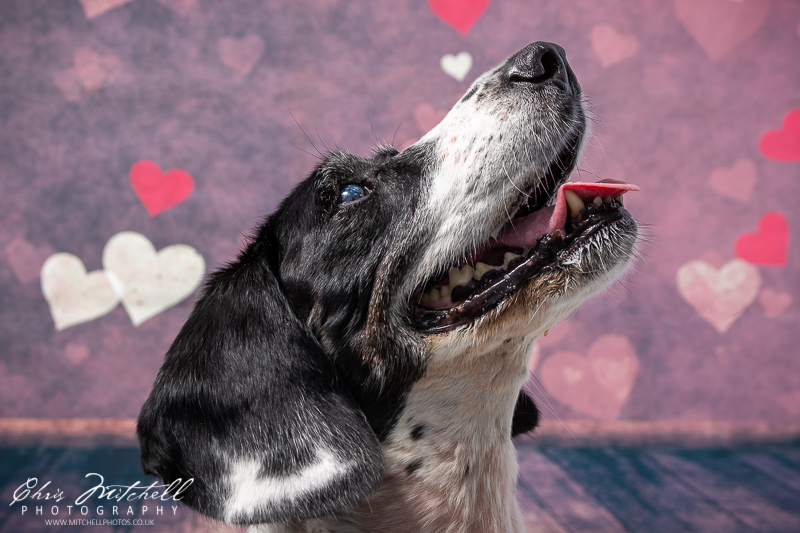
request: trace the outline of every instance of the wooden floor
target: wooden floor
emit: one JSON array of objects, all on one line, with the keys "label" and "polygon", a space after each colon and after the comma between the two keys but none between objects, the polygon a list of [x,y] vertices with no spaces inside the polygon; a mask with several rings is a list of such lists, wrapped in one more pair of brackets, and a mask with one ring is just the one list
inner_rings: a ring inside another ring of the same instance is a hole
[{"label": "wooden floor", "polygon": [[[800,446],[741,449],[567,448],[541,447],[525,442],[518,444],[520,459],[519,496],[529,531],[552,532],[800,532]],[[156,515],[156,505],[139,501],[121,505],[120,515],[112,516],[111,503],[92,498],[87,516],[81,516],[79,508],[74,507],[69,517],[66,505],[73,505],[78,495],[96,484],[96,478],[83,479],[90,471],[104,475],[106,484],[150,483],[139,469],[137,449],[130,447],[1,447],[0,457],[0,532],[55,531],[82,532],[136,531],[140,532],[243,531],[207,521],[183,507],[173,515],[169,503],[163,506],[163,515]],[[30,477],[38,478],[40,486],[50,480],[47,490],[60,489],[66,497],[61,501],[26,501],[9,506],[15,490]],[[45,519],[96,520],[95,525],[47,525]],[[102,523],[114,520],[154,520],[154,525]],[[51,514],[53,504],[59,507],[57,517]],[[42,515],[35,516],[36,506],[43,506]],[[97,515],[96,509],[102,503],[104,515]],[[23,515],[20,508],[26,503],[29,510]]]}]

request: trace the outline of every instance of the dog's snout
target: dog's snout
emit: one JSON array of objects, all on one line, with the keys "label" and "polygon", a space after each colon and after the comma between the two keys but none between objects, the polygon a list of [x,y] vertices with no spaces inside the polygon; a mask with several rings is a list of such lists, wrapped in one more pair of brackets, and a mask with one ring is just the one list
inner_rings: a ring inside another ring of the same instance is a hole
[{"label": "dog's snout", "polygon": [[552,83],[560,87],[564,91],[576,94],[580,92],[580,87],[574,74],[570,68],[566,59],[566,54],[563,48],[553,43],[539,41],[531,44],[511,57],[505,65],[505,74],[508,81],[513,84],[521,84],[540,85],[548,83]]}]

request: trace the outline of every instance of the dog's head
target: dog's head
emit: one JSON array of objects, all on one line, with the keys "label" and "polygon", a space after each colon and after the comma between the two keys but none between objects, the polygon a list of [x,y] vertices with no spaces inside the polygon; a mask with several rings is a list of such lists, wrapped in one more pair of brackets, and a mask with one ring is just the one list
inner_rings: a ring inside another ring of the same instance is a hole
[{"label": "dog's head", "polygon": [[212,276],[168,354],[138,421],[144,469],[167,480],[195,478],[182,500],[209,515],[237,523],[278,522],[310,518],[343,509],[369,494],[381,476],[381,442],[391,432],[410,390],[431,365],[446,360],[456,370],[472,346],[497,344],[519,334],[532,340],[613,279],[630,263],[638,227],[621,205],[621,194],[636,187],[615,182],[564,185],[575,166],[587,125],[581,91],[560,46],[535,42],[477,80],[437,127],[403,152],[384,146],[367,159],[340,152],[329,155],[271,214],[235,262]]}]

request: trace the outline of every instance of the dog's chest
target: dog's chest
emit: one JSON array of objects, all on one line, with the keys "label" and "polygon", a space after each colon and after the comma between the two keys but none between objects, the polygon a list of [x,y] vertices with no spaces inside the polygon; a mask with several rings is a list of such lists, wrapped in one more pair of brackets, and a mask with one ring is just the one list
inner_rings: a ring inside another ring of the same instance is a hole
[{"label": "dog's chest", "polygon": [[457,357],[447,354],[429,367],[424,378],[412,387],[403,410],[388,439],[383,443],[384,475],[374,493],[352,511],[336,517],[336,522],[321,521],[332,531],[379,531],[388,533],[413,531],[450,532],[522,531],[523,527],[515,497],[517,470],[515,451],[510,437],[513,412],[519,390],[527,375],[527,362],[531,344],[515,336],[514,343],[504,343],[482,352],[463,352]]}]

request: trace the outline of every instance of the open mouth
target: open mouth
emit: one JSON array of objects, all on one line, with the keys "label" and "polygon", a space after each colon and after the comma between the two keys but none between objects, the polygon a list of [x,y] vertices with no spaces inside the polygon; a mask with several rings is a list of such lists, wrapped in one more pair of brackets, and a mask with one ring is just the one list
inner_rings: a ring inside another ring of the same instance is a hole
[{"label": "open mouth", "polygon": [[514,293],[528,280],[556,267],[576,250],[587,244],[598,231],[631,216],[623,207],[624,192],[639,190],[637,186],[614,180],[602,180],[596,183],[570,182],[559,185],[556,179],[546,176],[528,196],[527,202],[520,207],[511,221],[501,228],[498,235],[460,264],[451,266],[447,272],[432,278],[417,288],[412,297],[410,308],[412,320],[417,329],[434,333],[443,332],[471,322],[495,307]]}]

